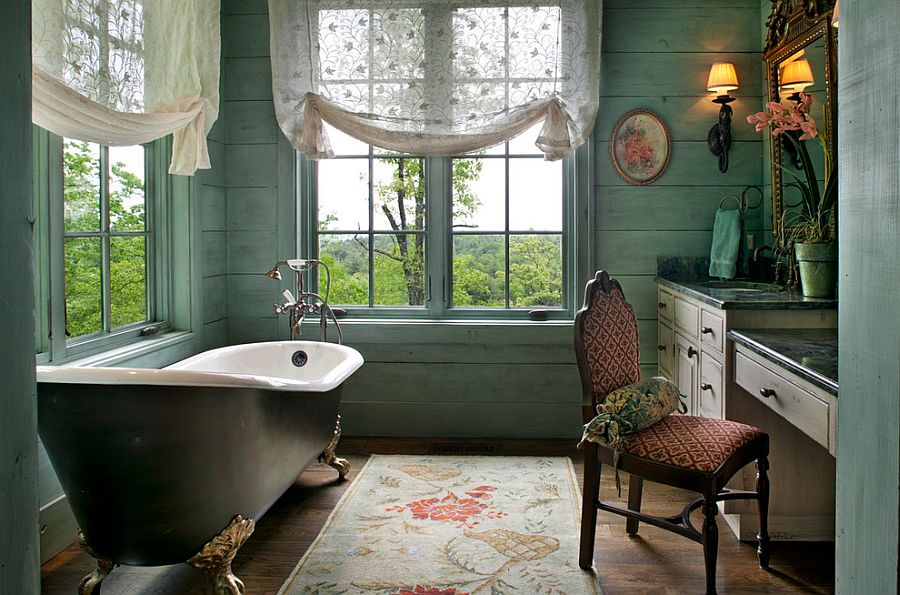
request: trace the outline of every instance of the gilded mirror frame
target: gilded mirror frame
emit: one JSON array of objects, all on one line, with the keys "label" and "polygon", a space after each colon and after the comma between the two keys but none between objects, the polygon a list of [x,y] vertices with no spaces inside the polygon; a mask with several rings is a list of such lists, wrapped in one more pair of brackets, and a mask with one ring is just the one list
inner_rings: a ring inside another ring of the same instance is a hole
[{"label": "gilded mirror frame", "polygon": [[[767,35],[763,56],[766,67],[766,75],[768,91],[768,101],[781,101],[778,79],[779,75],[779,65],[796,52],[809,46],[821,38],[824,42],[824,86],[827,98],[824,120],[821,126],[826,135],[829,152],[835,156],[837,123],[836,110],[836,66],[837,54],[834,28],[830,25],[835,0],[772,0],[772,11],[766,23]],[[782,141],[770,135],[771,183],[773,234],[777,236],[784,205],[783,178],[781,166],[783,157]]]}]

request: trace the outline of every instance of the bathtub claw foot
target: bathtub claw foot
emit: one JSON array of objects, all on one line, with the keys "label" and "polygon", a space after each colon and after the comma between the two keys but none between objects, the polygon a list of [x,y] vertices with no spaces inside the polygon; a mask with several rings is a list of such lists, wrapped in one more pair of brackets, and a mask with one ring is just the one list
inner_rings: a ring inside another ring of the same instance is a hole
[{"label": "bathtub claw foot", "polygon": [[242,515],[237,515],[226,528],[203,547],[199,552],[186,562],[213,579],[216,595],[241,595],[244,591],[244,584],[232,571],[231,564],[239,549],[254,531],[255,523],[252,519],[243,519]]},{"label": "bathtub claw foot", "polygon": [[336,425],[333,436],[323,452],[318,458],[319,462],[322,462],[334,468],[338,471],[340,480],[345,480],[350,470],[350,464],[347,460],[337,457],[335,453],[336,448],[341,436],[341,418],[339,414],[336,421]]},{"label": "bathtub claw foot", "polygon": [[83,578],[78,588],[78,595],[100,595],[101,583],[107,577],[114,567],[114,562],[96,554],[85,541],[83,534],[79,534],[79,545],[84,551],[96,559],[97,564],[97,568]]}]

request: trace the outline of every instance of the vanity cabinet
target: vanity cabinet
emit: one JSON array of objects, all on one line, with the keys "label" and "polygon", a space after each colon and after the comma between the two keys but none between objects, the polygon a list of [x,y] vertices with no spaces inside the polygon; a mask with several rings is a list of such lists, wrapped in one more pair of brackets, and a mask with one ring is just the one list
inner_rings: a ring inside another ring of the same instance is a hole
[{"label": "vanity cabinet", "polygon": [[673,380],[678,386],[688,408],[688,414],[723,419],[724,374],[724,313],[698,301],[677,293],[668,288],[660,286],[658,293],[659,320],[658,345],[659,354],[658,366],[659,374]]},{"label": "vanity cabinet", "polygon": [[693,290],[680,291],[675,285],[660,283],[658,287],[658,374],[674,381],[685,398],[689,414],[721,419],[726,418],[726,395],[734,381],[734,357],[726,336],[729,329],[804,328],[836,328],[837,314],[835,309],[798,308],[793,304],[781,306],[770,298],[759,307],[753,301],[753,294],[749,293],[734,303],[722,301],[719,308],[715,299],[706,301]]}]

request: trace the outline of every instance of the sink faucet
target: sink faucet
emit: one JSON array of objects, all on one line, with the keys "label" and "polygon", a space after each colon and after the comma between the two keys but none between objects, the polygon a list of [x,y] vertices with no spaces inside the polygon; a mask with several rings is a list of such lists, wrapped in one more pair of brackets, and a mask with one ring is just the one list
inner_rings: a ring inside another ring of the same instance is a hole
[{"label": "sink faucet", "polygon": [[[266,277],[280,281],[282,276],[278,269],[282,266],[286,266],[296,274],[296,297],[286,288],[282,294],[286,301],[282,304],[276,304],[274,307],[276,314],[289,313],[290,340],[298,340],[302,334],[302,324],[308,314],[317,314],[321,316],[320,332],[320,341],[327,341],[327,316],[331,316],[338,334],[338,343],[342,343],[342,332],[333,311],[327,303],[327,297],[330,292],[330,272],[326,264],[318,260],[308,259],[290,259],[278,261],[270,270],[265,273]],[[320,265],[325,268],[327,277],[326,288],[326,298],[322,298],[319,294],[304,289],[303,275],[307,272]]]}]

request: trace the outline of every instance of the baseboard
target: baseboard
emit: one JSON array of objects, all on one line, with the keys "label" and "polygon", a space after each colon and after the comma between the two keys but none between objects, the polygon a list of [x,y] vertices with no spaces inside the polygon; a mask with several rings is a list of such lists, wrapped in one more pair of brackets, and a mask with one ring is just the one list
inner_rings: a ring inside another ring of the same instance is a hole
[{"label": "baseboard", "polygon": [[55,556],[77,540],[79,529],[70,507],[65,496],[63,495],[42,506],[39,514],[41,563],[44,563]]},{"label": "baseboard", "polygon": [[[825,515],[769,515],[768,521],[770,541],[835,541],[835,530],[834,517]],[[733,533],[742,541],[752,542],[756,541],[759,527],[758,515],[754,513],[725,513],[721,515]]]}]

